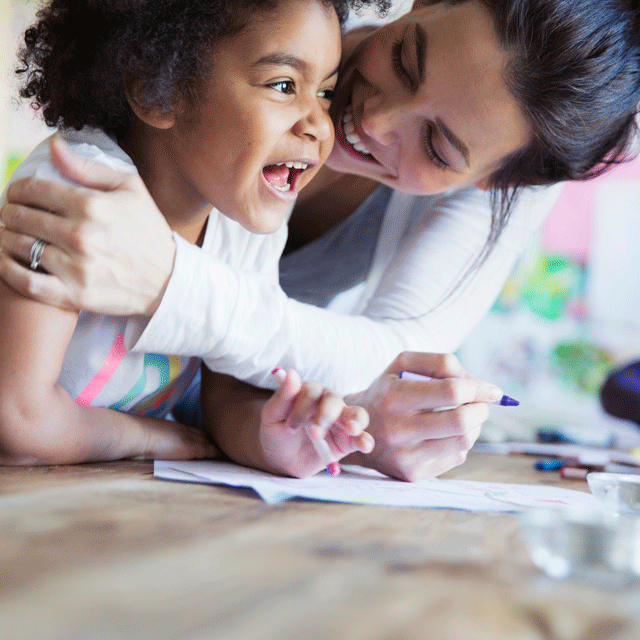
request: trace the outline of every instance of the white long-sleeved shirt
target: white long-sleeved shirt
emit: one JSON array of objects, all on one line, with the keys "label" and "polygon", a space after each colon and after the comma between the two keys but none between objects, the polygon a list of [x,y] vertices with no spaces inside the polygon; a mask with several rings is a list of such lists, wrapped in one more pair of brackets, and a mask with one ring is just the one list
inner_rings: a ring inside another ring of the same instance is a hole
[{"label": "white long-sleeved shirt", "polygon": [[485,263],[456,287],[485,244],[491,217],[489,194],[473,187],[432,196],[411,196],[394,191],[384,213],[372,262],[365,281],[337,297],[326,309],[289,299],[276,283],[278,255],[263,255],[259,274],[232,268],[234,245],[246,242],[260,243],[259,237],[246,238],[247,231],[233,222],[222,246],[228,249],[225,256],[208,254],[176,236],[177,250],[175,266],[162,303],[141,334],[133,336],[130,346],[135,350],[202,356],[210,368],[267,388],[274,386],[269,372],[277,365],[296,368],[305,379],[317,380],[341,394],[365,389],[399,353],[405,350],[447,352],[455,350],[493,303],[527,241],[548,214],[559,195],[559,186],[526,191],[512,212],[511,219]]}]

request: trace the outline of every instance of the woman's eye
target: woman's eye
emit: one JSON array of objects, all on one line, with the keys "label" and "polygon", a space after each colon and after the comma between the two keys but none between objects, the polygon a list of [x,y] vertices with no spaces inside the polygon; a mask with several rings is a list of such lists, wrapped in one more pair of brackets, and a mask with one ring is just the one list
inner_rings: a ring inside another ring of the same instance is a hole
[{"label": "woman's eye", "polygon": [[282,80],[269,84],[268,86],[274,89],[279,92],[286,94],[290,94],[293,93],[294,85],[293,81],[289,80]]},{"label": "woman's eye", "polygon": [[402,60],[402,52],[404,44],[404,37],[395,41],[392,46],[392,62],[394,70],[399,79],[410,89],[414,90],[414,83],[413,79],[405,67]]},{"label": "woman's eye", "polygon": [[427,125],[424,136],[424,147],[427,154],[434,164],[441,169],[447,169],[449,165],[437,152],[433,144],[433,125]]}]

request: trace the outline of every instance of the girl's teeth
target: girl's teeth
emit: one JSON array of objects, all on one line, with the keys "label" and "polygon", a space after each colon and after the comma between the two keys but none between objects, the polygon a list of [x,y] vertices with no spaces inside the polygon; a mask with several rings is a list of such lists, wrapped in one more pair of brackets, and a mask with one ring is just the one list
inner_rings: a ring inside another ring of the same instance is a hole
[{"label": "girl's teeth", "polygon": [[371,155],[359,136],[355,131],[351,105],[349,105],[345,110],[342,120],[344,134],[347,140],[353,147],[357,151],[363,154]]},{"label": "girl's teeth", "polygon": [[287,161],[289,162],[277,163],[277,166],[285,165],[289,168],[292,168],[304,170],[308,167],[308,164],[296,161]]},{"label": "girl's teeth", "polygon": [[281,187],[276,185],[271,185],[273,188],[277,190],[282,192],[286,192],[290,190],[291,185],[288,183]]}]

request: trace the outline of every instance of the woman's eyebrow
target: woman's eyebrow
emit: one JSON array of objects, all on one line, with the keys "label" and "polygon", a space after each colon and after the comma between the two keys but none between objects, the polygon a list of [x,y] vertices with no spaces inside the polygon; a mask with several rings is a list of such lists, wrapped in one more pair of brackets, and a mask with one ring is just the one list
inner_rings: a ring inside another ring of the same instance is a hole
[{"label": "woman's eyebrow", "polygon": [[[281,52],[278,52],[269,54],[256,61],[250,66],[254,68],[268,66],[288,66],[297,70],[304,75],[309,72],[310,65],[307,61],[290,54]],[[337,74],[339,70],[339,64],[333,71],[329,73],[325,79],[327,79]]]},{"label": "woman's eyebrow", "polygon": [[423,84],[424,78],[425,64],[427,52],[427,36],[425,31],[420,24],[416,23],[415,26],[415,44],[417,61],[418,77],[419,84]]},{"label": "woman's eyebrow", "polygon": [[437,117],[435,120],[436,124],[441,132],[450,143],[463,157],[467,166],[470,167],[470,155],[468,147],[453,133],[441,119]]}]

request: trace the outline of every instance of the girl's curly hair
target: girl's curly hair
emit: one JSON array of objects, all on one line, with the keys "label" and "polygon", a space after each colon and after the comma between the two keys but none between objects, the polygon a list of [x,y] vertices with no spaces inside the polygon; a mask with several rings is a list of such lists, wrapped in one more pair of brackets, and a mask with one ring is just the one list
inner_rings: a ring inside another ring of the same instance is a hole
[{"label": "girl's curly hair", "polygon": [[[94,126],[117,136],[126,131],[131,114],[123,86],[124,78],[136,78],[137,99],[147,108],[162,108],[168,113],[180,100],[197,98],[198,81],[205,75],[212,49],[223,39],[238,33],[255,13],[277,9],[279,0],[50,0],[37,14],[37,21],[24,33],[24,44],[18,52],[20,64],[15,73],[23,78],[20,96],[31,101],[34,108],[41,109],[44,121],[51,127],[80,129],[84,126]],[[350,9],[370,6],[382,13],[389,9],[390,0],[318,0],[328,7],[334,7],[342,26]]]}]

